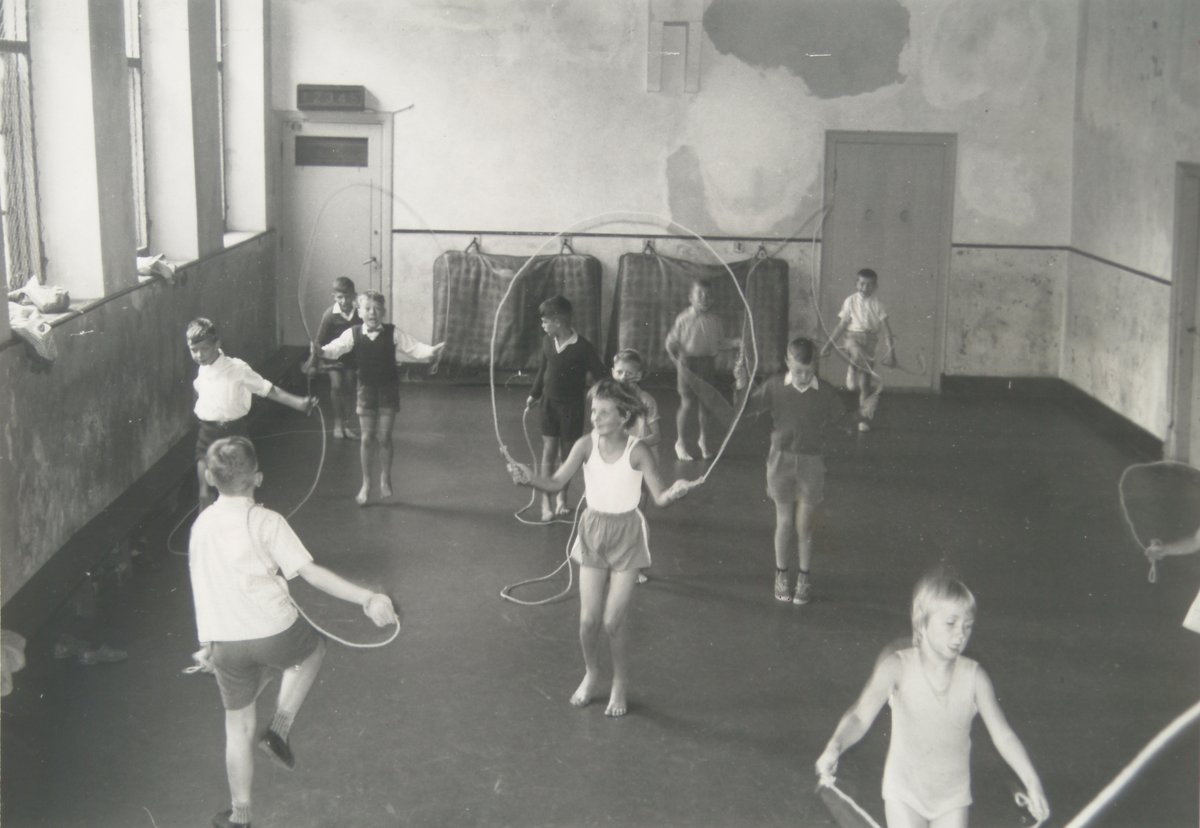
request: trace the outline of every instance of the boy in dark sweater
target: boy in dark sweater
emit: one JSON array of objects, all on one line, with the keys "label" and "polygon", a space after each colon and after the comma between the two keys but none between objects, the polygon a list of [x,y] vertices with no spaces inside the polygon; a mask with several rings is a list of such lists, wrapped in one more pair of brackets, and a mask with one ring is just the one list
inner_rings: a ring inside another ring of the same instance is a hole
[{"label": "boy in dark sweater", "polygon": [[[578,334],[573,327],[573,307],[565,297],[556,294],[538,306],[545,335],[542,344],[542,359],[527,403],[530,407],[541,401],[543,446],[540,474],[552,477],[558,464],[584,432],[586,392],[589,383],[607,377],[607,370],[594,345]],[[556,494],[556,503],[552,506],[549,493],[543,494],[541,517],[545,523],[560,515],[569,515],[566,486]]]}]

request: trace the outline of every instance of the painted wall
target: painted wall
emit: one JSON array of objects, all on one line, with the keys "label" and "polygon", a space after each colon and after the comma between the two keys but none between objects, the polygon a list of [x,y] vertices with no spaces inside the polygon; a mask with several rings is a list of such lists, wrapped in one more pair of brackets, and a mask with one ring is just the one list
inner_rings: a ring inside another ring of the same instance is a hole
[{"label": "painted wall", "polygon": [[196,374],[182,335],[187,322],[199,314],[209,315],[225,333],[225,350],[256,364],[276,349],[273,294],[274,236],[266,235],[178,271],[174,283],[153,282],[71,319],[53,329],[60,357],[50,366],[35,365],[23,343],[0,350],[0,421],[0,569],[4,575],[0,602],[7,600],[79,529],[117,497],[193,427],[191,381]]},{"label": "painted wall", "polygon": [[1169,287],[1146,276],[1171,280],[1175,163],[1200,160],[1200,6],[1192,0],[1147,0],[1133,4],[1119,0],[1088,0],[1083,4],[1074,162],[1072,247],[1147,275],[1140,275],[1078,255],[1071,256],[1062,377],[1159,437],[1165,436],[1168,415],[1165,407],[1167,375]]},{"label": "painted wall", "polygon": [[[621,210],[659,214],[706,235],[790,237],[820,205],[824,134],[828,129],[954,132],[959,146],[954,240],[1005,246],[1067,244],[1070,235],[1072,146],[1078,7],[1073,0],[891,0],[713,0],[675,5],[694,10],[701,24],[699,92],[681,93],[682,79],[664,78],[664,93],[646,92],[649,1],[551,3],[540,0],[412,0],[401,5],[362,0],[273,0],[272,11],[273,106],[293,109],[296,83],[363,83],[381,111],[411,108],[396,115],[394,188],[406,204],[394,212],[396,227],[494,231],[556,231],[597,214]],[[441,249],[465,247],[464,241],[398,233],[394,245],[396,321],[419,336],[430,335],[431,263]],[[1016,312],[1062,276],[1044,258],[1016,256],[1034,270],[1013,269],[1008,250],[975,251],[970,272],[992,272],[991,296]],[[955,368],[966,373],[996,373],[984,343],[999,341],[1020,374],[1053,373],[1041,352],[1024,361],[1028,348],[1016,327],[997,325],[966,342]],[[661,228],[605,226],[595,230],[630,233],[622,242],[580,239],[575,250],[599,255],[611,280],[619,253],[640,250],[642,235]],[[496,253],[524,253],[542,240],[496,236],[485,248]],[[993,318],[950,305],[952,330]],[[793,293],[791,317],[799,325],[809,313],[807,290]],[[972,277],[954,272],[952,296],[969,294]],[[808,276],[807,254],[795,253],[799,279]],[[683,61],[663,59],[668,70],[683,71]]]}]

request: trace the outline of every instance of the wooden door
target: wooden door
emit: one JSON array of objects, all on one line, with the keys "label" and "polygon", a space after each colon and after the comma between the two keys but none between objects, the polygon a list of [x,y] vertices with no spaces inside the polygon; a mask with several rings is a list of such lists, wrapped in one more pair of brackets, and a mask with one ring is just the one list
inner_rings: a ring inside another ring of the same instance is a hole
[{"label": "wooden door", "polygon": [[[828,210],[822,240],[819,297],[823,341],[835,326],[842,301],[854,290],[857,270],[870,268],[879,274],[879,296],[886,307],[903,371],[879,368],[887,388],[939,389],[943,361],[946,289],[951,236],[956,140],[953,135],[931,134],[831,132],[827,134],[825,197]],[[833,356],[823,363],[821,374],[840,384],[846,365]]]},{"label": "wooden door", "polygon": [[[339,276],[351,277],[359,291],[374,289],[383,292],[391,305],[390,252],[391,200],[384,186],[390,173],[390,130],[376,118],[322,119],[300,113],[280,113],[280,160],[278,216],[281,250],[277,296],[280,330],[284,344],[306,344],[309,333],[314,336],[324,309],[332,304],[332,282]],[[300,314],[301,307],[310,332],[306,333]]]}]

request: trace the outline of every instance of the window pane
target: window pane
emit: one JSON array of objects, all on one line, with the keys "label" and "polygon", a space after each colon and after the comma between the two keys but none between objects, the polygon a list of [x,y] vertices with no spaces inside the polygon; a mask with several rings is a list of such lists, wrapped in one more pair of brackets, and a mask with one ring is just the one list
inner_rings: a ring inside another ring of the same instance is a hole
[{"label": "window pane", "polygon": [[6,40],[27,41],[26,18],[26,0],[0,0],[0,39]]},{"label": "window pane", "polygon": [[125,0],[125,29],[126,57],[133,59],[141,59],[140,24],[140,0]]},{"label": "window pane", "polygon": [[137,246],[140,252],[145,251],[149,246],[146,195],[145,157],[142,82],[140,68],[131,66],[128,70],[129,76],[129,96],[130,130],[132,149],[133,190],[136,226]]},{"label": "window pane", "polygon": [[0,53],[0,163],[0,210],[3,214],[3,228],[5,235],[5,260],[9,289],[20,287],[32,277],[41,280],[40,236],[38,230],[36,184],[34,167],[28,62],[27,56],[19,53]]}]

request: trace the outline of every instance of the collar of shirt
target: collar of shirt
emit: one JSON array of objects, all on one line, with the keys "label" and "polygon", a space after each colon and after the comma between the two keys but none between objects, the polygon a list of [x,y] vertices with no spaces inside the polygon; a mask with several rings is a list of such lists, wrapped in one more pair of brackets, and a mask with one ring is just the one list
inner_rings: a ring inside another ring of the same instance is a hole
[{"label": "collar of shirt", "polygon": [[332,307],[332,313],[347,320],[353,320],[355,313],[355,309],[352,308],[349,314],[345,313],[336,302]]},{"label": "collar of shirt", "polygon": [[811,389],[815,389],[819,388],[819,383],[818,378],[814,375],[810,381],[802,387],[796,388],[792,382],[792,374],[789,370],[784,377],[784,382],[786,386],[791,387],[798,391],[799,393],[803,393]]},{"label": "collar of shirt", "polygon": [[567,340],[560,343],[555,337],[554,340],[554,344],[557,353],[561,353],[567,347],[577,342],[580,339],[576,330]]},{"label": "collar of shirt", "polygon": [[365,322],[362,327],[363,334],[370,340],[375,340],[382,333],[383,329],[382,324],[379,328],[373,329],[367,329]]}]

